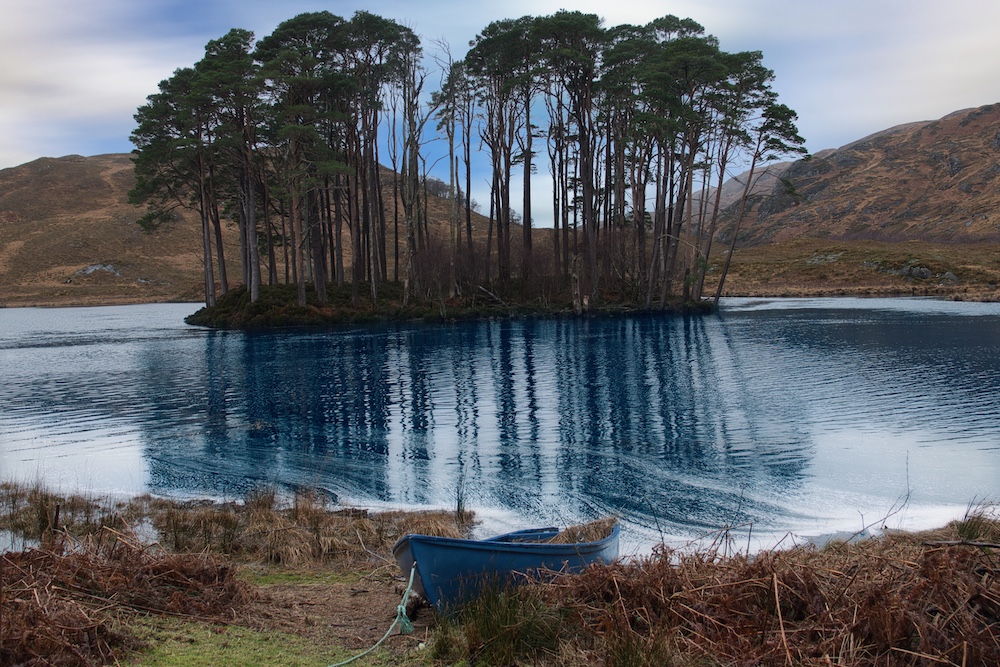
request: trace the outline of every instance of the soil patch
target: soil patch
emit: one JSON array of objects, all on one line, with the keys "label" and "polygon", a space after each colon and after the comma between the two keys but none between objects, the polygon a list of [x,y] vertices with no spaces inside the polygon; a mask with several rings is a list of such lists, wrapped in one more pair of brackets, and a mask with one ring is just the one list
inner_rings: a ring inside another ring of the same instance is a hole
[{"label": "soil patch", "polygon": [[[382,638],[395,619],[406,585],[401,576],[382,570],[359,576],[351,575],[332,579],[321,573],[311,573],[304,581],[263,585],[248,611],[248,625],[255,628],[299,634],[321,644],[335,645],[359,652],[368,649]],[[414,629],[413,633],[404,635],[396,628],[381,647],[395,655],[408,653],[427,642],[436,617],[431,607],[410,604],[408,614]]]}]

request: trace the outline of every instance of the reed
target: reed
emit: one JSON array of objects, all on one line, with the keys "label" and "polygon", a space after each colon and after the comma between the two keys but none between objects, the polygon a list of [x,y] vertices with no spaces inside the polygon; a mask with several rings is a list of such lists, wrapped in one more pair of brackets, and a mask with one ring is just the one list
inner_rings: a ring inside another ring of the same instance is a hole
[{"label": "reed", "polygon": [[133,518],[129,503],[103,498],[92,498],[81,494],[65,495],[49,491],[39,483],[23,484],[8,481],[0,483],[0,529],[9,532],[13,541],[20,542],[21,546],[34,545],[52,538],[55,532],[66,532],[83,535],[97,532],[106,526],[118,529],[127,527],[126,522]]},{"label": "reed", "polygon": [[41,487],[6,482],[0,485],[0,530],[7,530],[24,546],[39,543],[43,537],[57,532],[78,538],[99,534],[106,528],[127,532],[139,527],[148,527],[149,539],[176,553],[209,552],[243,561],[290,565],[319,563],[347,569],[389,563],[392,545],[406,532],[459,537],[467,536],[472,524],[473,513],[466,509],[460,516],[448,511],[406,512],[400,511],[376,512],[331,506],[322,494],[308,490],[299,491],[283,504],[275,488],[262,487],[251,490],[241,502],[175,501],[145,495],[124,501],[54,494]]},{"label": "reed", "polygon": [[571,610],[578,626],[572,636],[587,638],[582,648],[595,656],[616,651],[618,664],[644,664],[626,656],[650,655],[656,646],[667,653],[713,664],[875,665],[972,664],[1000,664],[1000,588],[996,550],[960,544],[941,546],[915,535],[897,534],[820,551],[810,546],[721,558],[716,551],[687,553],[663,549],[648,558],[593,567],[581,576],[559,575],[552,583],[529,589],[549,605]]},{"label": "reed", "polygon": [[[453,617],[438,619],[429,640],[429,655],[440,664],[528,664],[556,667],[584,665],[707,667],[719,665],[841,665],[845,667],[1000,664],[1000,518],[995,504],[975,500],[961,520],[928,534],[888,533],[878,538],[817,548],[801,546],[757,553],[731,553],[712,546],[699,550],[658,549],[648,557],[590,567],[581,574],[546,573],[544,581],[502,590],[490,590]],[[49,536],[37,548],[2,555],[3,626],[0,647],[17,665],[44,651],[86,652],[91,663],[113,662],[135,647],[126,619],[138,609],[203,618],[236,619],[254,591],[234,579],[235,565],[245,562],[322,565],[326,571],[398,573],[391,559],[391,545],[406,532],[463,536],[454,512],[379,512],[328,506],[323,496],[304,492],[284,502],[263,488],[237,503],[180,503],[144,496],[124,501],[64,497],[36,487],[0,485],[0,529]],[[597,539],[614,523],[606,519],[602,531],[576,526],[564,532],[567,541]],[[128,528],[148,526],[160,544],[147,544]]]},{"label": "reed", "polygon": [[968,506],[962,519],[954,523],[954,527],[960,539],[969,542],[1000,542],[1000,505],[985,500],[973,499]]},{"label": "reed", "polygon": [[604,517],[584,524],[572,525],[559,532],[551,541],[552,543],[569,544],[601,540],[611,535],[613,528],[618,522],[617,517]]}]

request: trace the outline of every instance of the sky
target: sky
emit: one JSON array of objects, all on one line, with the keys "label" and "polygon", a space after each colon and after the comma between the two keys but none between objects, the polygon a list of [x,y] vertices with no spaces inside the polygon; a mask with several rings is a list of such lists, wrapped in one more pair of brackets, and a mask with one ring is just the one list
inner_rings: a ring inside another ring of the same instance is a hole
[{"label": "sky", "polygon": [[839,147],[872,133],[906,122],[936,119],[956,110],[1000,102],[1000,3],[995,0],[761,0],[632,0],[615,2],[584,0],[509,0],[503,3],[462,0],[313,0],[9,0],[3,2],[0,41],[0,170],[43,157],[129,152],[134,112],[176,68],[191,66],[203,56],[205,44],[234,28],[250,29],[261,39],[283,21],[300,13],[325,10],[347,18],[360,8],[404,24],[421,36],[426,52],[444,40],[456,58],[463,56],[471,39],[491,21],[528,15],[547,15],[563,9],[599,14],[607,27],[626,23],[644,24],[667,13],[699,21],[726,51],[760,50],[775,75],[773,86],[781,101],[798,112],[800,131],[810,152]]}]

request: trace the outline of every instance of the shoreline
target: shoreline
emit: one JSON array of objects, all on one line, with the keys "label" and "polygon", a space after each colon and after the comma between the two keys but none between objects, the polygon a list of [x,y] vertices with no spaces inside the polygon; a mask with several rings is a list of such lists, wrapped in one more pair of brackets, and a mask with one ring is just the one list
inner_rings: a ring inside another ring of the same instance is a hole
[{"label": "shoreline", "polygon": [[[935,287],[903,289],[883,286],[869,287],[850,287],[805,288],[799,287],[779,287],[763,290],[728,290],[721,299],[740,298],[782,299],[791,298],[838,298],[845,297],[868,298],[926,298],[947,301],[989,303],[1000,302],[1000,290],[987,286],[972,289],[940,286]],[[139,305],[190,304],[193,308],[193,313],[205,308],[205,302],[198,300],[167,298],[148,299],[134,298],[122,298],[93,301],[81,301],[74,299],[43,299],[35,301],[8,303],[0,302],[0,309],[25,309],[92,308]],[[653,310],[635,306],[623,306],[618,310],[612,306],[603,310],[594,309],[580,316],[610,316],[635,314],[682,312],[685,310]],[[499,317],[577,317],[570,307],[548,311],[526,310],[522,313],[506,314]],[[388,317],[368,321],[449,321],[463,318],[447,316],[441,317],[428,309],[428,316],[417,316],[408,320]],[[484,308],[481,314],[473,314],[463,319],[487,319],[498,316]],[[712,298],[704,298],[703,302],[710,303]],[[241,286],[230,291],[242,290]]]},{"label": "shoreline", "polygon": [[[996,505],[981,504],[947,527],[924,533],[890,532],[876,539],[766,551],[754,555],[729,550],[724,540],[688,553],[665,548],[646,557],[595,566],[577,575],[555,574],[548,582],[482,594],[447,622],[424,604],[407,605],[406,614],[418,632],[392,635],[374,655],[375,664],[390,666],[425,664],[531,664],[582,667],[606,659],[618,664],[732,664],[748,660],[757,664],[813,664],[820,655],[842,665],[952,663],[991,664],[1000,657],[1000,584],[995,572],[995,550],[1000,549],[1000,516]],[[71,654],[99,650],[93,664],[253,664],[268,667],[290,664],[328,664],[357,655],[376,643],[395,614],[404,579],[386,551],[399,533],[447,534],[462,529],[454,514],[326,512],[302,496],[287,510],[275,510],[273,496],[264,490],[244,498],[242,510],[159,506],[168,538],[150,546],[133,538],[123,514],[85,537],[66,528],[44,532],[40,548],[3,555],[5,603],[18,610],[2,627],[4,656],[50,654],[52,637]],[[243,539],[255,542],[261,550],[252,555],[238,546]],[[34,518],[71,515],[51,507]],[[174,548],[170,540],[193,540]],[[310,545],[311,556],[294,545]],[[199,543],[211,532],[211,546]]]},{"label": "shoreline", "polygon": [[[150,511],[162,512],[171,509],[222,513],[242,511],[255,503],[261,494],[270,497],[268,508],[278,512],[294,511],[302,500],[328,514],[369,515],[455,516],[456,522],[462,523],[465,537],[480,539],[540,525],[509,509],[498,507],[464,507],[459,511],[475,518],[461,521],[458,508],[441,504],[430,504],[417,507],[387,501],[343,502],[329,490],[311,488],[279,490],[277,486],[255,487],[241,497],[229,497],[190,493],[155,493],[148,490],[111,492],[88,492],[79,487],[49,486],[40,480],[28,482],[0,478],[0,552],[26,540],[14,535],[3,518],[3,507],[11,505],[11,495],[43,497],[50,516],[60,504],[63,517],[72,526],[81,512],[87,516],[113,516],[122,512]],[[685,552],[702,550],[724,538],[737,551],[748,554],[811,546],[822,549],[832,543],[858,541],[898,533],[919,533],[936,530],[962,518],[976,502],[974,498],[965,503],[891,507],[882,516],[875,515],[856,526],[835,517],[817,517],[809,526],[765,528],[755,523],[732,525],[722,516],[715,528],[691,527],[687,533],[665,533],[660,528],[645,526],[622,515],[621,555],[625,561],[646,558],[663,549]],[[143,536],[160,539],[149,516],[141,516],[136,525]],[[578,516],[564,521],[560,528],[594,518]],[[28,546],[37,546],[41,529],[37,529]]]},{"label": "shoreline", "polygon": [[[801,237],[736,248],[726,280],[724,295],[749,297],[898,296],[919,296],[972,301],[1000,301],[1000,266],[995,243],[981,240],[964,242]],[[0,307],[63,307],[175,302],[203,303],[203,278],[199,267],[189,266],[182,275],[171,275],[169,280],[146,282],[137,279],[65,281],[65,275],[56,280],[48,273],[28,273],[11,280],[0,295]],[[520,284],[516,278],[506,288],[512,294],[519,292],[543,305],[573,311],[572,294],[558,281],[536,280],[530,285]],[[473,285],[465,296],[482,304],[493,302],[492,294],[510,302],[502,287],[491,283],[484,292]],[[703,295],[713,295],[724,258],[722,254],[711,256]],[[628,290],[643,289],[612,280],[603,287],[597,302],[609,295],[603,288],[610,288],[611,301],[628,301]],[[440,307],[442,294],[430,293],[426,308],[434,312]],[[382,289],[402,291],[400,286],[388,281],[380,286],[380,300]],[[364,299],[368,290],[359,288],[359,297]],[[158,273],[152,267],[145,273]]]}]

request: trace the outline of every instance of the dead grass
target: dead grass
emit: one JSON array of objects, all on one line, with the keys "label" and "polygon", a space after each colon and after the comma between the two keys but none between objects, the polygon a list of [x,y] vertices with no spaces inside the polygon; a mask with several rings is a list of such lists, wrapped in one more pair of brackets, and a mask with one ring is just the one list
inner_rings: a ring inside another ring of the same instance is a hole
[{"label": "dead grass", "polygon": [[[387,664],[427,664],[431,657],[416,657],[423,641],[438,664],[622,665],[640,667],[714,665],[840,665],[849,667],[1000,664],[1000,518],[996,504],[974,501],[962,519],[929,534],[892,533],[873,540],[733,555],[713,547],[690,552],[663,548],[644,558],[592,567],[580,575],[552,574],[545,583],[485,594],[457,619],[438,619],[429,608],[413,610],[419,634],[395,637],[381,659]],[[87,510],[85,499],[50,497],[40,490],[3,485],[0,529],[22,524],[41,528],[39,546],[3,555],[3,623],[0,664],[95,665],[119,661],[139,644],[132,631],[138,614],[158,614],[297,634],[321,644],[361,650],[379,638],[394,616],[403,586],[389,552],[396,538],[408,532],[460,535],[468,528],[449,513],[372,512],[329,507],[315,494],[300,494],[284,504],[272,489],[260,489],[235,504],[179,503],[147,497],[116,503],[104,500]],[[595,539],[606,534],[613,519],[566,530],[564,539]],[[147,520],[161,543],[144,544],[125,528]],[[73,536],[63,523],[84,532]]]},{"label": "dead grass", "polygon": [[[928,296],[955,300],[1000,301],[1000,260],[994,244],[939,244],[920,242],[847,241],[810,238],[801,238],[796,240],[741,249],[734,254],[724,291],[725,296],[791,297],[840,296]],[[720,255],[713,258],[713,266],[707,282],[706,293],[713,293],[723,259]]]},{"label": "dead grass", "polygon": [[231,622],[253,597],[252,588],[234,578],[235,569],[215,556],[170,554],[160,549],[140,544],[137,540],[108,528],[79,542],[64,534],[56,534],[47,539],[44,547],[2,554],[3,623],[0,638],[0,664],[41,666],[100,665],[118,661],[126,652],[141,645],[126,628],[126,617],[148,613]]},{"label": "dead grass", "polygon": [[466,607],[458,619],[439,625],[431,651],[439,658],[471,664],[608,665],[628,667],[782,665],[808,666],[837,665],[851,667],[1000,664],[1000,543],[985,541],[1000,533],[997,505],[974,502],[964,518],[938,530],[920,534],[892,533],[866,541],[731,555],[717,545],[693,551],[661,548],[648,557],[591,567],[582,574],[557,574],[536,585],[490,592]]},{"label": "dead grass", "polygon": [[363,510],[330,508],[309,494],[298,494],[290,507],[257,507],[226,504],[199,508],[181,507],[171,508],[153,520],[158,532],[173,550],[183,552],[213,551],[246,561],[293,566],[321,563],[342,569],[368,567],[374,562],[386,562],[391,556],[391,547],[399,537],[412,532],[461,537],[468,526],[459,526],[450,512],[412,512],[394,511],[374,513]]},{"label": "dead grass", "polygon": [[[0,530],[11,531],[22,548],[2,555],[0,665],[97,665],[114,663],[139,646],[132,628],[140,614],[163,614],[213,623],[237,623],[260,629],[294,631],[322,642],[334,636],[341,647],[369,646],[384,633],[400,599],[391,547],[401,535],[412,532],[463,537],[471,527],[471,512],[460,522],[451,512],[378,512],[330,507],[318,493],[304,492],[284,501],[270,488],[254,490],[241,503],[181,502],[145,496],[124,501],[53,494],[39,487],[0,483]],[[254,585],[236,573],[252,565],[260,571],[296,572],[307,584],[283,582]],[[332,572],[346,573],[343,579],[320,587],[308,583]]]},{"label": "dead grass", "polygon": [[740,665],[1000,665],[1000,558],[994,549],[957,545],[925,544],[920,536],[897,535],[823,550],[806,547],[722,558],[714,552],[683,553],[664,549],[646,559],[593,567],[583,576],[563,576],[547,586],[531,591],[549,604],[572,611],[578,625],[576,642],[595,658],[623,649],[645,655],[682,655],[711,664]]},{"label": "dead grass", "polygon": [[569,526],[558,533],[550,542],[559,544],[568,544],[598,541],[611,535],[613,528],[618,522],[617,517],[605,517],[583,524]]},{"label": "dead grass", "polygon": [[348,569],[391,559],[391,547],[399,537],[410,532],[455,537],[467,536],[475,518],[471,512],[428,511],[416,512],[392,511],[378,512],[330,505],[321,493],[307,490],[282,500],[273,488],[253,489],[242,502],[178,501],[144,495],[122,501],[52,493],[41,487],[5,482],[0,484],[0,530],[9,530],[25,544],[42,540],[56,532],[81,537],[100,534],[107,527],[127,534],[144,526],[153,531],[149,538],[173,553],[214,553],[242,561],[297,566],[318,563]]}]

